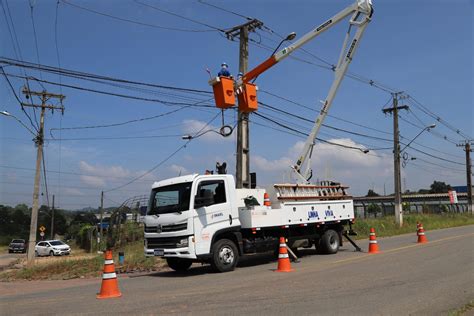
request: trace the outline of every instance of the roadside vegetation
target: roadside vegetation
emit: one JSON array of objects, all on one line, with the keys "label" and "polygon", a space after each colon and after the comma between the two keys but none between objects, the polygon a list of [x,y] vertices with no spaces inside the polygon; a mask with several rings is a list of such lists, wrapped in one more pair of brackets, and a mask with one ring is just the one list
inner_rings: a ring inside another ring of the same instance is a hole
[{"label": "roadside vegetation", "polygon": [[458,316],[465,315],[469,312],[473,311],[474,309],[474,300],[471,300],[470,302],[460,308],[449,312],[448,315],[449,316]]},{"label": "roadside vegetation", "polygon": [[[84,252],[75,255],[60,257],[45,257],[36,259],[36,264],[30,268],[25,266],[24,268],[8,270],[0,273],[0,281],[29,280],[63,280],[77,278],[101,277],[104,265],[104,254],[88,254]],[[114,261],[117,273],[126,272],[140,272],[157,271],[165,266],[164,260],[157,258],[149,258],[144,256],[143,249],[143,240],[130,243],[114,251]],[[124,264],[120,265],[118,256],[119,252],[124,252]]]},{"label": "roadside vegetation", "polygon": [[417,232],[416,231],[417,222],[422,223],[425,231],[474,224],[474,216],[465,214],[447,213],[442,214],[411,214],[403,216],[403,227],[400,227],[396,224],[394,216],[388,216],[370,219],[358,219],[353,226],[354,230],[358,233],[357,239],[361,239],[368,238],[370,229],[371,227],[375,228],[378,237],[385,237]]}]

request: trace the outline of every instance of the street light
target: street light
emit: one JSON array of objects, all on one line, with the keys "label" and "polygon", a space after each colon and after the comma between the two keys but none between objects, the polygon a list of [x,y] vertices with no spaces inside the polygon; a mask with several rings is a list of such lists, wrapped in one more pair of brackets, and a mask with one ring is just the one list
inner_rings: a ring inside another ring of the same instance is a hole
[{"label": "street light", "polygon": [[[274,50],[271,55],[272,57],[275,54],[280,47],[285,41],[289,41],[293,40],[296,36],[296,33],[294,32],[292,32],[288,34],[286,38],[282,39],[278,45]],[[254,83],[258,77],[257,75],[252,81],[252,83]]]},{"label": "street light", "polygon": [[400,149],[400,153],[404,151],[407,147],[409,147],[412,142],[421,135],[424,131],[428,131],[436,127],[436,124],[432,124],[428,126],[427,126],[418,133],[409,143],[405,145],[405,146],[401,151]]},{"label": "street light", "polygon": [[33,135],[36,137],[37,136],[36,133],[35,133],[19,119],[17,117],[6,111],[0,111],[0,115],[1,114],[5,116],[14,118],[17,121],[24,127]]},{"label": "street light", "polygon": [[285,41],[289,41],[293,40],[296,36],[296,33],[294,32],[292,32],[288,34],[286,38],[282,39],[281,41],[275,49],[272,54],[273,56],[279,48]]}]

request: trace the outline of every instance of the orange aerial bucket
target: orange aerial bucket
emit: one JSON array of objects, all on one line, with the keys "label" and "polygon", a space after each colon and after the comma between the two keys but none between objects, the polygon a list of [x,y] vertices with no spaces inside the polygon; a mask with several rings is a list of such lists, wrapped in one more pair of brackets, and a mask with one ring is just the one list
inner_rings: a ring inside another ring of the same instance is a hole
[{"label": "orange aerial bucket", "polygon": [[216,108],[226,109],[231,107],[235,105],[234,82],[233,80],[227,77],[216,77],[208,82],[213,87],[213,91],[215,100]]},{"label": "orange aerial bucket", "polygon": [[257,86],[254,84],[250,83],[246,83],[238,92],[239,107],[239,111],[246,113],[252,112],[257,110],[258,108],[257,91]]}]

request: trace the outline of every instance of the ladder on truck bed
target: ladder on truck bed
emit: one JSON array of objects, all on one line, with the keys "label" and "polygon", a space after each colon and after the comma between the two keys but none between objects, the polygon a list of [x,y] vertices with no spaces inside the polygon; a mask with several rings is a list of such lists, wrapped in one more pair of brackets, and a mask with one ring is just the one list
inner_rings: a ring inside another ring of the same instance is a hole
[{"label": "ladder on truck bed", "polygon": [[274,186],[278,200],[285,201],[291,200],[295,201],[300,200],[342,200],[351,199],[352,197],[347,194],[348,186],[344,186],[339,183],[330,181],[321,181],[318,185],[310,184],[275,184]]}]

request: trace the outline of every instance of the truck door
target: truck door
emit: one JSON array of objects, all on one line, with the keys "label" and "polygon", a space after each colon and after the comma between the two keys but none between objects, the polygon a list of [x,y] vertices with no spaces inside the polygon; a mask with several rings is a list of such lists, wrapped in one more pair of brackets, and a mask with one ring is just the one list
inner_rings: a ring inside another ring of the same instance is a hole
[{"label": "truck door", "polygon": [[226,186],[226,181],[223,179],[210,179],[206,178],[198,182],[194,194],[194,206],[195,212],[194,221],[195,243],[196,255],[209,253],[213,234],[219,230],[233,226],[234,223],[231,217],[231,206],[229,192]]}]

